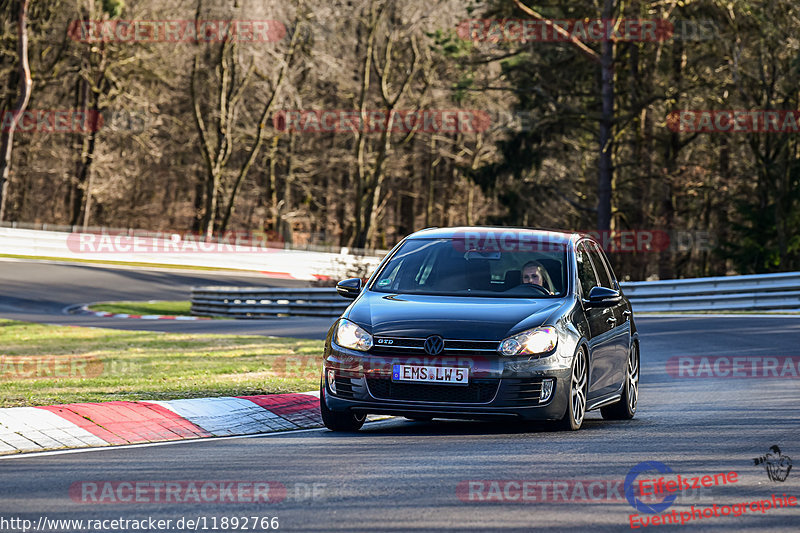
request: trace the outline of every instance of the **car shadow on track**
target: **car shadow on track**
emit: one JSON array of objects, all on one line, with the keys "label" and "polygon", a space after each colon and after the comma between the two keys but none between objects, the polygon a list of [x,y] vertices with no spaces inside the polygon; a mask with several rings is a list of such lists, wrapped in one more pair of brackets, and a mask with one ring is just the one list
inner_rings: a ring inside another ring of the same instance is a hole
[{"label": "car shadow on track", "polygon": [[[557,434],[570,435],[576,432],[560,430],[555,422],[486,421],[472,420],[436,419],[429,421],[415,421],[399,418],[391,420],[394,423],[384,423],[366,424],[359,432],[329,432],[325,436],[361,436],[365,437],[374,436],[459,436],[525,434]],[[636,421],[612,422],[607,421],[599,418],[587,418],[579,432],[593,432],[620,426],[628,426]]]}]

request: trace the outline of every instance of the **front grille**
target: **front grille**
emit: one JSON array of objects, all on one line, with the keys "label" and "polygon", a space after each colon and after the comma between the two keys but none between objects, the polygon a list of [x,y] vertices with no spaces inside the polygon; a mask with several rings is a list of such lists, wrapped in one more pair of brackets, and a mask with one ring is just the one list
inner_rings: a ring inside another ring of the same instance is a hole
[{"label": "front grille", "polygon": [[480,352],[491,353],[496,353],[499,345],[499,341],[485,341],[463,340],[445,340],[445,352],[454,354]]},{"label": "front grille", "polygon": [[368,352],[378,355],[394,355],[402,353],[413,354],[425,354],[423,345],[426,339],[410,338],[384,337],[375,337],[373,346]]},{"label": "front grille", "polygon": [[[425,354],[424,348],[425,338],[384,337],[376,336],[374,346],[370,349],[370,353],[378,355],[395,355],[399,354],[416,355],[420,355]],[[477,352],[487,353],[485,354],[496,353],[500,341],[471,340],[464,340],[444,339],[444,349],[442,353],[451,355],[470,354]]]},{"label": "front grille", "polygon": [[494,398],[500,381],[496,379],[477,379],[465,386],[439,384],[435,385],[420,383],[398,383],[385,378],[367,378],[367,386],[372,396],[378,399],[449,403],[488,403]]},{"label": "front grille", "polygon": [[506,386],[504,397],[508,400],[507,401],[516,405],[524,405],[529,406],[534,405],[538,405],[542,386],[542,382],[541,378],[513,378],[503,380]]}]

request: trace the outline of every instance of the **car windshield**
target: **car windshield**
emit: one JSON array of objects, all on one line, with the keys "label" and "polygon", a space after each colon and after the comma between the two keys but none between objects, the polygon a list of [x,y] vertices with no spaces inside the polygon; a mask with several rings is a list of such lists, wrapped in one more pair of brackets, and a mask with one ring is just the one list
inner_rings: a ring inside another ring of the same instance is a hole
[{"label": "car windshield", "polygon": [[567,256],[565,243],[548,243],[544,246],[528,247],[521,246],[477,248],[466,246],[464,240],[447,238],[429,239],[418,238],[405,241],[380,272],[372,284],[370,289],[378,292],[411,294],[532,298],[550,298],[564,296],[566,289]]}]

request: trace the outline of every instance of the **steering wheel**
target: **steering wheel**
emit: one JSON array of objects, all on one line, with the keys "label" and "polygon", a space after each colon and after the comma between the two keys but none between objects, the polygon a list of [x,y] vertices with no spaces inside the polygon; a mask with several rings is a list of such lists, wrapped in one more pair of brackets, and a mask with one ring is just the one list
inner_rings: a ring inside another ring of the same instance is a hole
[{"label": "steering wheel", "polygon": [[542,286],[537,284],[524,284],[520,286],[524,286],[537,289],[544,294],[549,296],[553,294],[549,291],[549,290]]},{"label": "steering wheel", "polygon": [[546,288],[542,286],[535,284],[520,284],[503,291],[506,293],[522,296],[530,294],[526,289],[526,287],[534,288],[543,294],[551,297],[553,293],[552,293]]}]

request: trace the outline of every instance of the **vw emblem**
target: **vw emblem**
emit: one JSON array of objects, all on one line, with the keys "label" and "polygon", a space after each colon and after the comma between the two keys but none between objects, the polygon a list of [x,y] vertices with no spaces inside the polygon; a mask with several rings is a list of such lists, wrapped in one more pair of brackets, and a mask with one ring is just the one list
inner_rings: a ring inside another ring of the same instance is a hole
[{"label": "vw emblem", "polygon": [[444,347],[444,341],[442,337],[437,335],[429,336],[425,341],[424,346],[426,353],[430,355],[435,356],[439,354],[443,351]]}]

